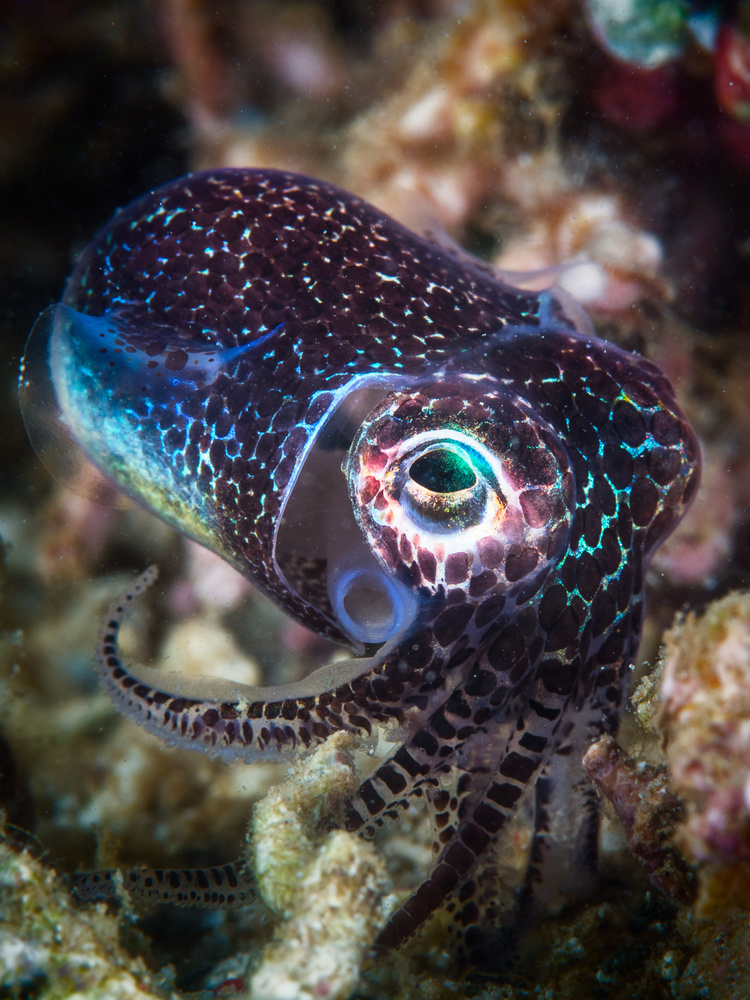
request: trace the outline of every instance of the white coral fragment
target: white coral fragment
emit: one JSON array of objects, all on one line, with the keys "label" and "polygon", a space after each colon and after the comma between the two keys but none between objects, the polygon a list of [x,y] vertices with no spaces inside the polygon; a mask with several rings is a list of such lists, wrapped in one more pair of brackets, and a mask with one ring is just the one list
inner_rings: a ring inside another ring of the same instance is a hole
[{"label": "white coral fragment", "polygon": [[383,862],[372,847],[355,835],[342,830],[327,831],[331,815],[360,785],[352,759],[353,739],[342,732],[331,737],[318,751],[295,767],[287,781],[274,788],[255,810],[250,831],[249,858],[265,903],[285,918],[250,982],[250,1000],[346,1000],[359,980],[362,964],[387,917],[385,899],[389,886]]}]

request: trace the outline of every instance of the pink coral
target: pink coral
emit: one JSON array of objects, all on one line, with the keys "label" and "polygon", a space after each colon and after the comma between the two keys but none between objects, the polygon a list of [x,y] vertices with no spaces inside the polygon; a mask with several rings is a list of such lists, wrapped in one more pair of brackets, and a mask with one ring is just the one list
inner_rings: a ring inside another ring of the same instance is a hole
[{"label": "pink coral", "polygon": [[750,902],[750,593],[733,593],[711,604],[701,617],[691,614],[678,621],[667,635],[661,693],[662,705],[658,720],[674,787],[686,806],[687,817],[678,839],[687,854],[700,863],[700,908],[707,911],[730,903],[746,905]]}]

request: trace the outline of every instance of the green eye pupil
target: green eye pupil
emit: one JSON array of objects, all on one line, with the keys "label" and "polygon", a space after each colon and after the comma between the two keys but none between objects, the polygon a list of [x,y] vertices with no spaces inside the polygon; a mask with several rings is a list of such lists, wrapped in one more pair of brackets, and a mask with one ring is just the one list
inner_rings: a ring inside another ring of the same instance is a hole
[{"label": "green eye pupil", "polygon": [[410,478],[419,485],[432,492],[442,494],[449,494],[472,488],[477,481],[475,472],[471,464],[464,458],[452,450],[436,449],[421,456],[414,461],[409,468]]}]

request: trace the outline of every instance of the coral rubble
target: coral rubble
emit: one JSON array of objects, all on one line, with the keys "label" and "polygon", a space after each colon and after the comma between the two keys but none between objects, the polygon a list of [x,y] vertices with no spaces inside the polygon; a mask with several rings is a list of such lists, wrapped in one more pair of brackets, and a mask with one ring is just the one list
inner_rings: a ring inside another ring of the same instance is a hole
[{"label": "coral rubble", "polygon": [[255,875],[262,898],[284,920],[251,978],[250,993],[253,1000],[315,1000],[320,997],[347,1000],[359,980],[362,964],[387,916],[384,897],[389,885],[384,864],[371,845],[344,830],[330,830],[331,818],[359,785],[352,757],[355,741],[349,734],[337,733],[300,764],[255,807],[249,832],[248,863]]},{"label": "coral rubble", "polygon": [[0,995],[12,998],[34,997],[38,1000],[59,1000],[74,996],[87,1000],[156,1000],[170,995],[140,961],[133,958],[119,943],[119,921],[99,908],[84,910],[76,908],[61,878],[26,850],[20,849],[0,833]]}]

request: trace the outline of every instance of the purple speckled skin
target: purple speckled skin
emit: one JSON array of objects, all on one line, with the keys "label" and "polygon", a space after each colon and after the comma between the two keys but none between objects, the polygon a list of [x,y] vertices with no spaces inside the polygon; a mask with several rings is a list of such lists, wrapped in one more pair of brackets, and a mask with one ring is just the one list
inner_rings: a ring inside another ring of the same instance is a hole
[{"label": "purple speckled skin", "polygon": [[[300,697],[249,700],[181,697],[138,680],[123,666],[115,644],[124,601],[105,627],[99,659],[106,685],[120,707],[165,738],[243,758],[268,749],[311,746],[340,729],[369,734],[375,725],[397,723],[400,743],[350,802],[348,828],[370,835],[414,797],[427,803],[435,822],[436,866],[383,930],[380,944],[398,947],[440,906],[452,912],[457,947],[472,963],[491,967],[497,956],[489,850],[529,789],[536,789],[535,835],[522,905],[528,912],[544,904],[544,884],[573,885],[596,861],[597,804],[578,763],[589,738],[615,729],[625,690],[625,669],[639,641],[648,558],[679,519],[698,483],[699,450],[666,379],[653,364],[574,328],[553,296],[511,288],[482,264],[416,235],[354,196],[317,180],[267,170],[219,170],[178,179],[121,211],[85,252],[65,292],[64,303],[81,314],[114,317],[116,328],[81,378],[106,387],[106,410],[121,415],[127,440],[139,440],[163,468],[163,477],[87,447],[96,464],[167,519],[215,548],[301,622],[340,641],[344,637],[329,608],[303,599],[279,572],[273,551],[279,519],[309,447],[356,378],[382,376],[392,388],[359,430],[349,453],[350,496],[363,537],[381,564],[418,597],[420,613],[402,641],[348,683]],[[456,500],[440,530],[454,523],[458,549],[449,551],[402,524],[403,502],[397,488],[400,447],[416,433],[440,434],[441,428],[496,457],[503,483],[493,485],[495,529],[464,543],[460,521],[473,515]],[[138,362],[142,379],[117,380],[127,354]],[[169,503],[156,502],[142,484],[155,478]]]},{"label": "purple speckled skin", "polygon": [[[508,324],[536,326],[539,296],[505,286],[482,264],[459,266],[443,249],[424,240],[359,199],[326,183],[276,171],[225,170],[187,176],[141,199],[120,212],[83,254],[65,292],[64,303],[77,310],[99,316],[114,308],[128,328],[128,342],[174,372],[187,360],[178,347],[204,349],[206,345],[230,348],[269,337],[208,386],[175,403],[170,396],[157,406],[143,432],[168,463],[178,463],[214,501],[225,554],[286,606],[291,595],[267,568],[283,494],[307,443],[322,426],[338,391],[358,375],[397,372],[421,377]],[[293,612],[313,628],[329,630],[312,608],[297,604]],[[166,337],[175,349],[161,357]]]}]

